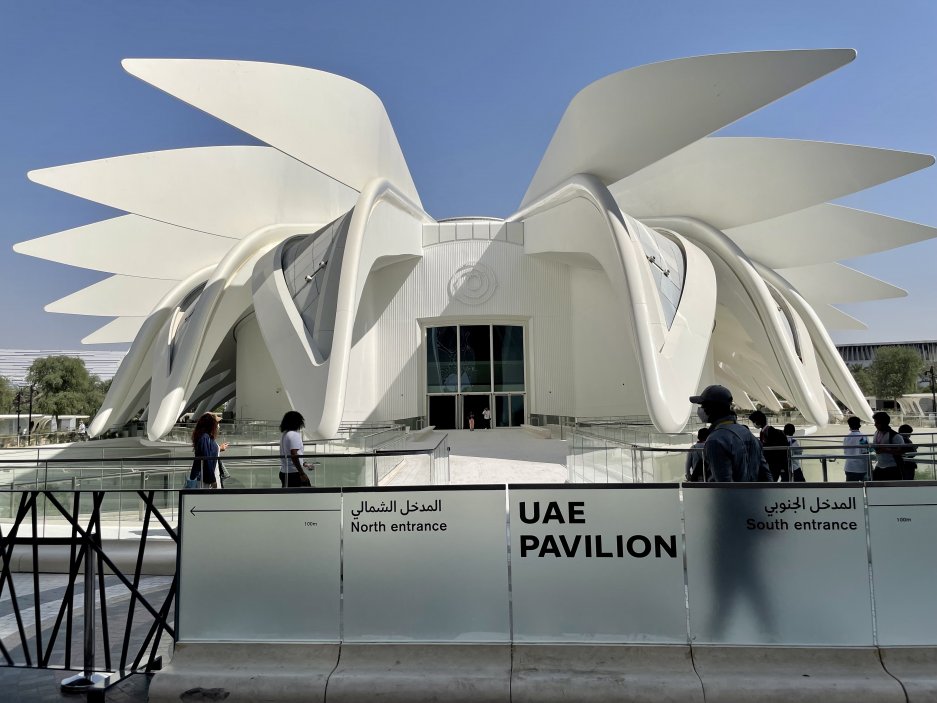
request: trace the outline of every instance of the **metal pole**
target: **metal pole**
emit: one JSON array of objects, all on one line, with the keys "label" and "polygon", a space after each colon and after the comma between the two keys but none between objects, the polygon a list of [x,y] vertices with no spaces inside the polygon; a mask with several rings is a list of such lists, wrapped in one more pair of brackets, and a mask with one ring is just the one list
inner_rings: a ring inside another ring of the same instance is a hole
[{"label": "metal pole", "polygon": [[931,392],[932,394],[932,415],[935,427],[937,427],[937,391],[935,391],[935,371],[934,364],[932,363],[929,371]]},{"label": "metal pole", "polygon": [[820,458],[821,465],[823,477],[823,481],[824,483],[828,482],[828,472],[827,457],[824,456]]},{"label": "metal pole", "polygon": [[60,685],[61,689],[66,692],[90,692],[94,689],[103,690],[106,686],[109,676],[95,673],[95,556],[95,552],[90,542],[95,538],[90,534],[86,536],[87,543],[85,548],[84,565],[84,624],[83,669],[82,673],[63,680]]},{"label": "metal pole", "polygon": [[17,445],[18,447],[21,439],[20,434],[20,421],[22,398],[22,390],[18,390],[15,398],[17,419],[16,422],[16,426]]},{"label": "metal pole", "polygon": [[31,440],[31,436],[33,427],[32,426],[33,402],[34,384],[30,384],[29,407],[28,431],[28,435],[27,446]]}]

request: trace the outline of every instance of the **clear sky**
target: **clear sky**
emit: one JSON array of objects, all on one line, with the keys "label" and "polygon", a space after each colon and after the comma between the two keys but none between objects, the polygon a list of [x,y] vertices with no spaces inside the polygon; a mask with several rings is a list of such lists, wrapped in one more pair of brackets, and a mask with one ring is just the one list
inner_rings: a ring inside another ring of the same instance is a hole
[{"label": "clear sky", "polygon": [[[567,103],[580,88],[607,74],[646,63],[701,54],[770,49],[853,47],[859,54],[855,62],[724,130],[723,134],[815,139],[937,154],[937,65],[931,49],[937,27],[937,3],[932,0],[789,0],[777,3],[748,0],[587,1],[382,1],[264,0],[120,1],[0,0],[0,210],[4,215],[0,238],[0,348],[79,348],[81,338],[106,323],[108,319],[45,313],[42,306],[107,276],[12,253],[14,243],[122,214],[27,181],[28,170],[124,154],[193,146],[254,143],[251,138],[123,72],[119,62],[126,57],[178,57],[258,60],[307,66],[344,75],[373,89],[385,103],[426,210],[436,218],[464,215],[506,216],[515,210]],[[871,325],[869,332],[834,335],[838,341],[937,339],[937,240],[854,260],[844,251],[843,262],[908,289],[909,298],[842,307]],[[935,167],[840,200],[841,204],[937,226],[937,171]]]}]

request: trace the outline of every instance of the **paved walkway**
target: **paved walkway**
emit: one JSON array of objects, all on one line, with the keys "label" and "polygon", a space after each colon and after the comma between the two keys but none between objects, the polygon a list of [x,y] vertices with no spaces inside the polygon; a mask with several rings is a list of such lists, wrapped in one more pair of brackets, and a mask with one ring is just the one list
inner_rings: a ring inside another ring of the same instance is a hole
[{"label": "paved walkway", "polygon": [[[60,669],[34,669],[25,667],[26,658],[10,596],[10,588],[6,587],[0,599],[0,638],[16,666],[0,666],[0,699],[5,703],[39,703],[66,701],[83,701],[85,696],[61,693],[60,682],[78,672]],[[62,598],[65,594],[68,576],[60,574],[39,574],[39,618],[36,613],[32,574],[14,573],[12,578],[32,663],[36,664],[35,635],[37,618],[41,623],[43,646],[47,647]],[[112,665],[116,666],[119,662],[130,598],[129,591],[113,576],[105,576],[109,640]],[[106,693],[106,701],[142,703],[147,699],[148,676],[138,673],[119,682]],[[74,595],[74,625],[71,642],[71,667],[79,665],[82,657],[83,617],[83,587],[79,578]],[[141,646],[153,620],[137,602],[128,646],[131,660]],[[157,605],[165,599],[172,579],[168,577],[147,577],[142,577],[139,585],[140,591],[151,603]],[[48,662],[53,666],[64,666],[64,627],[59,631]],[[104,643],[99,615],[97,626],[96,650],[98,666],[104,667]],[[157,652],[166,662],[169,657],[169,638],[163,635]]]},{"label": "paved walkway", "polygon": [[[493,430],[447,430],[450,451],[450,484],[455,485],[520,483],[561,483],[567,481],[566,457],[568,445],[565,441],[539,438],[521,429],[497,429]],[[428,483],[428,461],[427,457],[409,457],[386,478],[382,485],[411,485]]]}]

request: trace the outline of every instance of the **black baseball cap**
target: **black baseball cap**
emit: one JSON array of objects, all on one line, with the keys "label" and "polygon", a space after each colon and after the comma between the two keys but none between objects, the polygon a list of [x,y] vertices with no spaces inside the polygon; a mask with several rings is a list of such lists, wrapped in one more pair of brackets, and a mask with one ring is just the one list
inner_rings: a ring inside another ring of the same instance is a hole
[{"label": "black baseball cap", "polygon": [[705,388],[700,395],[689,397],[690,403],[701,404],[715,403],[728,405],[732,403],[733,398],[731,392],[723,386],[719,385],[710,385]]}]

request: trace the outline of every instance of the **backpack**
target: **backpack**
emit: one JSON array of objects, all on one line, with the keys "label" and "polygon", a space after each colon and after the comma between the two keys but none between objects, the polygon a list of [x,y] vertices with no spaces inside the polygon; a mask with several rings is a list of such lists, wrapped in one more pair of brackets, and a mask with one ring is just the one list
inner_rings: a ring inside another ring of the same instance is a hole
[{"label": "backpack", "polygon": [[[876,467],[873,471],[873,480],[901,480],[905,478],[908,468],[902,452],[893,453],[887,452],[894,457],[896,465],[894,469]],[[896,431],[890,428],[889,429],[887,444],[895,444],[895,437],[901,435]],[[911,476],[913,477],[914,468],[911,468]]]},{"label": "backpack", "polygon": [[782,447],[789,450],[789,444],[787,436],[781,430],[769,425],[764,430],[764,440],[763,445],[765,457],[775,481],[781,476],[779,475],[788,473],[788,457],[789,451],[782,451],[773,448],[778,447]]}]

